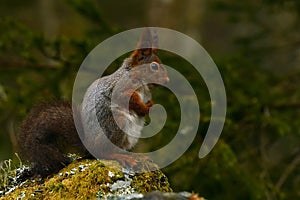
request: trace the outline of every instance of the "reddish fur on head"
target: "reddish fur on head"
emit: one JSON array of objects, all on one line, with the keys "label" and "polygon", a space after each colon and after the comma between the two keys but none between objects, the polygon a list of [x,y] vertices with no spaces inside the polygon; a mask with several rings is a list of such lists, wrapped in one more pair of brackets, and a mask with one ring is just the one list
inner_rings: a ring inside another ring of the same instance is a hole
[{"label": "reddish fur on head", "polygon": [[139,65],[149,63],[154,61],[160,63],[162,63],[161,62],[157,55],[157,51],[158,41],[156,33],[152,33],[154,32],[149,28],[146,28],[141,36],[140,40],[137,45],[136,50],[132,53],[130,57],[132,62],[132,67],[138,66]]}]

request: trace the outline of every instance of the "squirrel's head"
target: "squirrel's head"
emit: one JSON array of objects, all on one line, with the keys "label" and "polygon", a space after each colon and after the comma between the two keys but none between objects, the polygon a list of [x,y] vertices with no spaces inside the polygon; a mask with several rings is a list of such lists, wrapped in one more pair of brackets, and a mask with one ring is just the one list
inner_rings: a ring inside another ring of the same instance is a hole
[{"label": "squirrel's head", "polygon": [[144,64],[153,62],[154,61],[158,63],[162,63],[161,62],[157,54],[158,42],[158,38],[156,33],[154,29],[146,28],[145,28],[136,47],[135,51],[131,54],[130,58],[131,62],[131,68]]},{"label": "squirrel's head", "polygon": [[169,80],[169,79],[167,71],[163,65],[162,64],[155,61],[153,61],[153,62],[140,65],[137,66],[129,70],[130,75],[132,83],[139,83],[151,85],[155,85],[164,84],[170,81]]},{"label": "squirrel's head", "polygon": [[161,84],[168,82],[169,80],[166,69],[163,66],[157,54],[158,50],[158,39],[157,34],[154,29],[146,28],[143,33],[138,43],[135,51],[131,54],[130,59],[130,73],[133,80],[137,80],[154,83]]}]

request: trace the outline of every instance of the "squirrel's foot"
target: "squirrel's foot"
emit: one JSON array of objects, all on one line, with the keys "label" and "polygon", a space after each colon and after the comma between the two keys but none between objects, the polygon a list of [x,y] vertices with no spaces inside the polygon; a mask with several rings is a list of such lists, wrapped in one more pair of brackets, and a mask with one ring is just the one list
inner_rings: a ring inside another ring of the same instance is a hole
[{"label": "squirrel's foot", "polygon": [[107,154],[106,158],[111,159],[117,160],[122,166],[126,168],[129,167],[134,169],[138,169],[138,171],[154,171],[158,169],[157,165],[154,164],[150,157],[147,156],[142,154],[132,154],[134,155],[126,154],[121,154],[116,153],[108,155]]},{"label": "squirrel's foot", "polygon": [[128,154],[124,154],[112,153],[114,154],[107,155],[106,158],[115,160],[119,161],[122,166],[128,166],[132,167],[136,165],[137,165],[138,161],[132,156]]}]

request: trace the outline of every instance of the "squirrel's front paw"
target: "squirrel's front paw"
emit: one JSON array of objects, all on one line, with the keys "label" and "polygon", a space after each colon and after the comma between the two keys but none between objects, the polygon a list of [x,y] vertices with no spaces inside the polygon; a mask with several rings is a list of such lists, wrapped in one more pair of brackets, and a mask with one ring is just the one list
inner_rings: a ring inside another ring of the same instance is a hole
[{"label": "squirrel's front paw", "polygon": [[138,113],[136,114],[140,116],[144,116],[148,114],[149,114],[149,107],[147,106],[140,106],[140,108],[135,110],[135,112]]},{"label": "squirrel's front paw", "polygon": [[141,104],[139,108],[135,110],[138,115],[140,116],[144,116],[150,113],[149,112],[150,109],[153,105],[153,101],[151,100],[149,100],[146,104],[142,105]]},{"label": "squirrel's front paw", "polygon": [[131,96],[130,99],[129,104],[129,108],[134,111],[137,115],[141,116],[145,116],[145,115],[149,114],[149,109],[153,104],[154,103],[150,100],[146,103],[143,102],[140,97],[135,91]]},{"label": "squirrel's front paw", "polygon": [[147,107],[149,108],[153,106],[153,101],[151,100],[149,100],[146,104]]}]

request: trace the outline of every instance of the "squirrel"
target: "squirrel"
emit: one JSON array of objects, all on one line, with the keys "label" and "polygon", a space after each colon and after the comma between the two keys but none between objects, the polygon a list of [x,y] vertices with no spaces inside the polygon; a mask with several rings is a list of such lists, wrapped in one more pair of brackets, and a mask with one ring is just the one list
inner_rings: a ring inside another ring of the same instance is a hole
[{"label": "squirrel", "polygon": [[[150,89],[156,84],[163,84],[169,81],[167,72],[157,54],[157,38],[151,33],[151,29],[145,29],[136,48],[129,58],[125,59],[120,68],[110,75],[99,78],[92,83],[87,90],[82,103],[81,111],[77,111],[73,116],[71,103],[67,102],[55,102],[51,104],[43,103],[33,108],[22,124],[18,136],[19,150],[21,158],[26,160],[31,164],[34,176],[46,177],[57,172],[65,166],[70,163],[70,158],[66,157],[66,153],[78,153],[83,156],[100,158],[115,159],[119,160],[123,165],[134,161],[130,157],[118,153],[107,145],[107,138],[120,149],[129,150],[133,148],[137,142],[144,124],[144,118],[148,113],[153,104]],[[78,120],[82,123],[80,130],[76,130],[74,120]],[[99,126],[95,126],[95,120],[92,120],[91,113],[96,113],[97,122]],[[85,148],[86,144],[95,146],[91,153]],[[80,138],[87,141],[84,146]],[[82,133],[85,137],[78,137]],[[124,84],[117,84],[123,81]],[[73,118],[78,115],[78,119]]]}]

